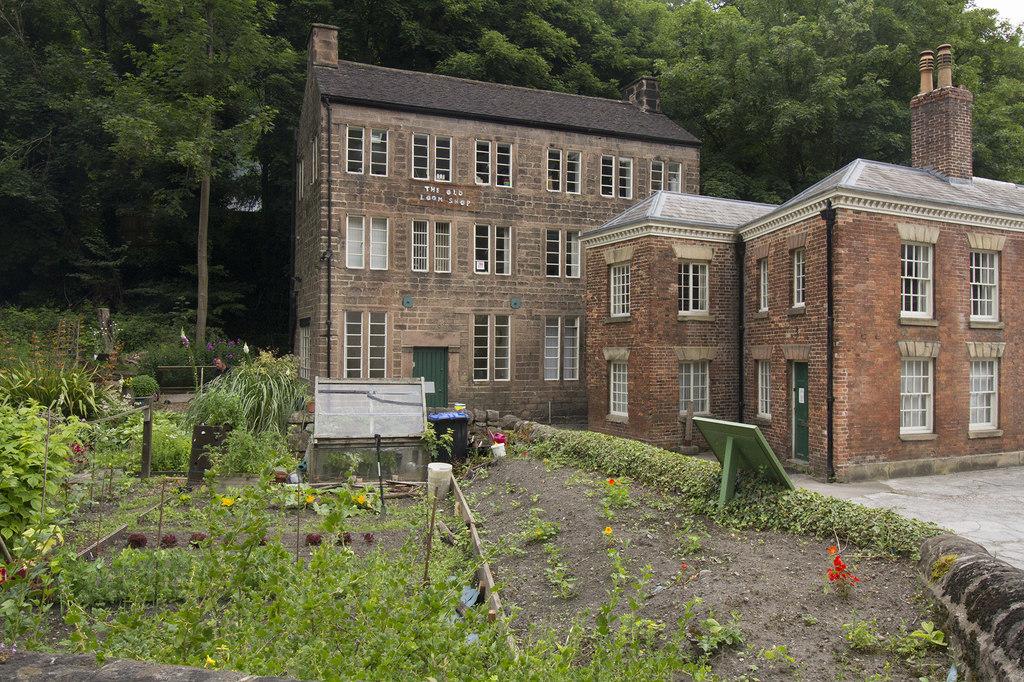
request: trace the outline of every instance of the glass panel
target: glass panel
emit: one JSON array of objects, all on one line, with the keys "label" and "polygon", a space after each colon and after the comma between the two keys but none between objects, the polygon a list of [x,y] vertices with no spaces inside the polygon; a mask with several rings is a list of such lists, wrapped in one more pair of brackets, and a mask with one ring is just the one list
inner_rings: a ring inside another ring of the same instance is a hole
[{"label": "glass panel", "polygon": [[344,345],[345,358],[344,370],[346,378],[361,378],[362,374],[362,312],[346,311],[345,316],[345,325],[344,332],[345,336]]},{"label": "glass panel", "polygon": [[511,274],[511,227],[495,227],[495,274],[506,275]]},{"label": "glass panel", "polygon": [[494,315],[494,380],[508,380],[510,376],[510,317],[506,315]]},{"label": "glass panel", "polygon": [[544,380],[556,380],[559,378],[560,348],[560,318],[556,317],[546,317],[545,322],[544,345]]},{"label": "glass panel", "polygon": [[473,380],[487,380],[489,377],[489,328],[487,315],[474,315],[474,344],[473,367]]},{"label": "glass panel", "polygon": [[568,151],[566,158],[566,192],[576,194],[581,193],[581,153],[577,151]]},{"label": "glass panel", "polygon": [[563,379],[568,380],[577,380],[579,377],[579,317],[569,317],[564,319],[563,324],[563,334],[562,375]]},{"label": "glass panel", "polygon": [[565,277],[575,278],[580,276],[580,231],[576,230],[569,230],[565,232]]},{"label": "glass panel", "polygon": [[429,179],[428,160],[429,136],[425,134],[413,134],[412,151],[412,177],[415,179],[425,180]]},{"label": "glass panel", "polygon": [[346,245],[346,266],[349,268],[364,268],[364,251],[365,247],[364,218],[361,216],[349,216],[347,222]]},{"label": "glass panel", "polygon": [[429,270],[428,256],[429,252],[428,237],[428,221],[413,221],[412,226],[412,271],[425,272]]},{"label": "glass panel", "polygon": [[386,176],[388,173],[388,130],[371,130],[371,137],[370,174],[377,176]]},{"label": "glass panel", "polygon": [[450,223],[444,222],[437,222],[434,227],[435,233],[434,266],[435,272],[442,273],[447,273],[451,272],[451,227]]},{"label": "glass panel", "polygon": [[386,349],[387,327],[387,314],[383,312],[370,312],[369,317],[369,326],[368,339],[369,343],[368,356],[368,378],[386,378]]},{"label": "glass panel", "polygon": [[614,158],[610,156],[601,156],[601,195],[608,197],[614,196]]},{"label": "glass panel", "polygon": [[561,150],[555,149],[548,149],[547,156],[547,190],[557,192],[561,190]]},{"label": "glass panel", "polygon": [[486,225],[475,225],[474,252],[474,272],[485,274],[490,272],[490,227]]},{"label": "glass panel", "polygon": [[452,138],[444,136],[439,136],[435,138],[435,181],[440,182],[451,182],[452,178]]},{"label": "glass panel", "polygon": [[475,179],[476,183],[485,185],[490,184],[491,180],[490,153],[490,141],[485,141],[477,140],[475,150]]},{"label": "glass panel", "polygon": [[495,185],[501,187],[512,187],[512,171],[511,144],[505,143],[497,143],[496,148],[496,172]]},{"label": "glass panel", "polygon": [[633,192],[632,159],[620,157],[618,160],[618,197],[628,199],[632,198]]},{"label": "glass panel", "polygon": [[388,218],[371,217],[370,248],[370,269],[375,270],[386,270],[388,266]]},{"label": "glass panel", "polygon": [[360,127],[349,127],[347,134],[347,171],[350,173],[363,173],[364,168],[363,163],[363,138],[364,130]]},{"label": "glass panel", "polygon": [[547,230],[545,242],[545,268],[546,276],[551,277],[559,277],[561,266],[561,255],[560,251],[561,243],[561,234],[559,230]]}]

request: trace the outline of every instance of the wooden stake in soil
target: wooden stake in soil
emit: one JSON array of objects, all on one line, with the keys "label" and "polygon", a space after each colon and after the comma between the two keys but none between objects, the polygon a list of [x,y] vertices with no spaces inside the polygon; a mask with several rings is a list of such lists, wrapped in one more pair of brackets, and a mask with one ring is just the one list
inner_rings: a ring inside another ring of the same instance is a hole
[{"label": "wooden stake in soil", "polygon": [[6,544],[3,539],[2,535],[0,535],[0,550],[2,553],[7,564],[13,564],[13,558],[8,549]]},{"label": "wooden stake in soil", "polygon": [[437,507],[438,505],[438,496],[435,490],[433,496],[433,500],[429,526],[427,536],[424,573],[423,582],[424,585],[429,585],[429,567],[432,544],[432,540],[434,532]]},{"label": "wooden stake in soil", "polygon": [[41,502],[41,512],[44,526],[46,518],[46,497],[48,469],[48,457],[50,433],[52,422],[52,409],[47,409],[47,425],[44,440],[44,451],[42,497]]},{"label": "wooden stake in soil", "polygon": [[141,478],[149,478],[151,474],[152,443],[153,412],[151,399],[147,404],[144,414],[143,423],[143,432],[141,462]]},{"label": "wooden stake in soil", "polygon": [[165,491],[167,479],[163,478],[161,481],[161,491],[159,509],[158,531],[157,538],[157,546],[159,547],[162,541],[163,534],[162,533],[164,509],[165,497]]},{"label": "wooden stake in soil", "polygon": [[295,556],[295,563],[297,564],[299,560],[300,542],[300,527],[302,508],[302,496],[301,489],[297,487],[296,524]]}]

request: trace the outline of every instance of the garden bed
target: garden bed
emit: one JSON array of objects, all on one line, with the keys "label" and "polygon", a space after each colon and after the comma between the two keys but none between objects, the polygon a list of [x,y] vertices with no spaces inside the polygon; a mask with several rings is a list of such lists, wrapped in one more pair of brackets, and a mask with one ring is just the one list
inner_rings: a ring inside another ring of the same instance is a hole
[{"label": "garden bed", "polygon": [[463,484],[493,557],[492,565],[504,603],[517,615],[512,626],[524,638],[539,626],[565,632],[585,611],[598,614],[615,582],[609,550],[617,550],[630,575],[640,575],[648,565],[651,579],[639,590],[639,617],[673,626],[690,604],[696,615],[688,624],[696,641],[707,633],[696,625],[711,615],[722,624],[734,623],[743,641],[717,648],[711,658],[714,673],[730,679],[746,674],[752,679],[876,679],[911,680],[944,678],[950,663],[943,647],[931,646],[909,654],[896,648],[909,640],[902,636],[935,619],[930,600],[922,590],[910,561],[881,558],[850,548],[843,555],[859,580],[848,599],[825,592],[829,542],[776,532],[734,531],[690,513],[670,495],[621,479],[609,479],[570,467],[554,467],[532,459],[509,457],[477,472],[475,480]]}]

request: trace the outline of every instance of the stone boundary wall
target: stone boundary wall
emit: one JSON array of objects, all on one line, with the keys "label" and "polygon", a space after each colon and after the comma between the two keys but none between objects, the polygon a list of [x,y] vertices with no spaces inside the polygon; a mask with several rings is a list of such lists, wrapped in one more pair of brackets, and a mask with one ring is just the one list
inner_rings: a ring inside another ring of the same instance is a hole
[{"label": "stone boundary wall", "polygon": [[289,682],[288,678],[256,676],[234,671],[211,670],[127,660],[114,660],[99,664],[94,656],[78,654],[49,654],[34,652],[17,652],[0,665],[0,679],[18,681],[117,682],[128,680],[138,682]]},{"label": "stone boundary wall", "polygon": [[978,680],[1024,681],[1024,572],[994,557],[982,546],[953,534],[932,537],[923,543],[918,567],[930,591],[947,612],[953,636],[962,649],[967,663]]}]

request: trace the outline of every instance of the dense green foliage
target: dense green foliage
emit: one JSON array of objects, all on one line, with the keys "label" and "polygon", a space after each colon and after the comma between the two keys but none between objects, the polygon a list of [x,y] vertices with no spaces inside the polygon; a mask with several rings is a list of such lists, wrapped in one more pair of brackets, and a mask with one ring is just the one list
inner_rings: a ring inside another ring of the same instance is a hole
[{"label": "dense green foliage", "polygon": [[598,471],[610,476],[625,476],[676,494],[680,502],[728,527],[758,530],[775,530],[830,539],[836,537],[863,549],[904,556],[916,556],[923,540],[942,531],[937,525],[906,518],[891,510],[871,508],[804,489],[790,491],[774,488],[757,480],[740,478],[735,499],[720,510],[717,506],[718,486],[721,469],[717,463],[664,450],[638,441],[589,432],[558,430],[541,442],[531,445],[529,452],[533,456]]},{"label": "dense green foliage", "polygon": [[[212,382],[190,405],[187,416],[190,423],[230,423],[234,425],[242,425],[256,434],[271,429],[281,432],[285,431],[288,418],[299,407],[306,392],[306,384],[298,378],[298,369],[293,356],[275,357],[269,353],[264,352],[254,359],[240,364]],[[241,412],[242,421],[238,421],[237,408],[233,407],[236,398]],[[230,419],[225,422],[219,422],[218,419]]]},{"label": "dense green foliage", "polygon": [[74,421],[57,423],[52,427],[48,444],[46,437],[47,422],[43,409],[37,406],[17,408],[0,403],[0,533],[8,541],[28,528],[40,526],[43,494],[44,460],[46,463],[46,493],[49,497],[47,506],[49,508],[70,470],[68,461],[70,444],[74,443],[81,425]]},{"label": "dense green foliage", "polygon": [[130,386],[131,392],[134,397],[146,397],[151,396],[159,392],[159,386],[155,378],[149,375],[143,374],[131,378]]},{"label": "dense green foliage", "polygon": [[[187,469],[191,450],[191,432],[182,427],[179,415],[160,411],[154,411],[151,459],[151,470],[156,472],[165,471],[183,471]],[[141,445],[142,429],[141,420],[137,420],[129,450],[141,453]],[[141,454],[133,460],[136,467],[141,467]]]},{"label": "dense green foliage", "polygon": [[214,464],[220,471],[256,475],[266,475],[275,467],[279,466],[289,469],[293,468],[296,462],[290,454],[286,438],[277,430],[268,430],[256,435],[244,429],[234,429],[228,433],[222,446],[213,455]]},{"label": "dense green foliage", "polygon": [[289,277],[288,238],[293,196],[294,131],[304,83],[304,51],[311,21],[339,25],[342,58],[599,96],[616,96],[620,87],[644,72],[661,75],[665,112],[702,138],[702,189],[705,194],[774,201],[785,199],[856,156],[903,163],[909,160],[909,100],[916,90],[916,53],[948,40],[955,46],[956,80],[975,91],[976,174],[1024,182],[1024,52],[1018,31],[997,21],[991,10],[967,8],[967,0],[751,0],[668,2],[660,0],[377,0],[218,0],[206,4],[215,16],[246,18],[243,26],[214,23],[213,59],[203,59],[205,25],[199,3],[164,0],[88,0],[71,4],[54,0],[29,0],[0,7],[0,225],[0,301],[78,303],[84,299],[184,318],[194,311],[197,175],[210,165],[214,171],[210,225],[211,320],[262,345],[286,346]]},{"label": "dense green foliage", "polygon": [[25,406],[34,403],[51,408],[65,416],[74,416],[87,419],[94,416],[107,398],[107,393],[95,383],[93,373],[80,367],[58,367],[35,364],[21,363],[13,367],[0,368],[0,402],[5,401],[17,406]]}]

